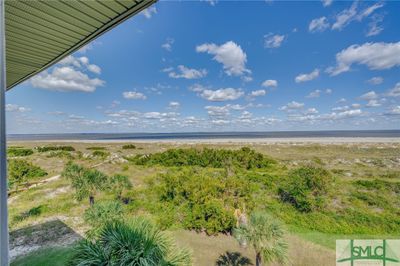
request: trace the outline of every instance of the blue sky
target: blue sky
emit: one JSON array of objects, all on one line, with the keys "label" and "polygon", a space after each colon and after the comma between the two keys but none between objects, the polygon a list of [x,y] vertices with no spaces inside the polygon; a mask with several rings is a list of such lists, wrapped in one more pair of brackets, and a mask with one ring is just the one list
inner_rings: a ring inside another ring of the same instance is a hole
[{"label": "blue sky", "polygon": [[7,117],[8,133],[155,132],[232,131],[383,129],[400,129],[400,17],[398,13],[400,2],[324,1],[293,2],[265,1],[192,1],[172,2],[160,1],[145,11],[122,24],[56,65],[7,92]]}]

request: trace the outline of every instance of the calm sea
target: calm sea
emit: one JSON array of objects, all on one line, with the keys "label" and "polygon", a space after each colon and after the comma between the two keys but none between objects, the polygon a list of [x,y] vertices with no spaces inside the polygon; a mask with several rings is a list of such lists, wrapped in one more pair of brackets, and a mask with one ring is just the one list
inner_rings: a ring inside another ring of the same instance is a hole
[{"label": "calm sea", "polygon": [[8,135],[8,140],[135,140],[180,139],[212,139],[235,138],[296,138],[343,137],[375,137],[380,138],[385,137],[392,138],[396,138],[400,137],[400,130],[354,130],[352,131],[288,131],[266,132],[202,132],[180,133],[88,133],[56,134],[12,134]]}]

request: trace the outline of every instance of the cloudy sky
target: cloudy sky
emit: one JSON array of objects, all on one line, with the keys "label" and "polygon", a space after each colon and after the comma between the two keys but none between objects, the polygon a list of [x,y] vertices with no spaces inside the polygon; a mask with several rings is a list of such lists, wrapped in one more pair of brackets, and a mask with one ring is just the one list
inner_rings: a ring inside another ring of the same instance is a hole
[{"label": "cloudy sky", "polygon": [[285,2],[273,1],[231,2],[213,1],[168,2],[162,1],[109,32],[56,65],[7,92],[8,133],[117,132],[165,132],[234,131],[381,129],[400,129],[400,117],[400,2],[343,1]]}]

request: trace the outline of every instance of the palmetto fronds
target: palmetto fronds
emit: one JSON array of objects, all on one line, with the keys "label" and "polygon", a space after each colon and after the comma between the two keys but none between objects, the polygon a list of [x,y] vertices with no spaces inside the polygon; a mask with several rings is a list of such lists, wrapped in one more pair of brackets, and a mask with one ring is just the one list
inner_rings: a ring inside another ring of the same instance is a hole
[{"label": "palmetto fronds", "polygon": [[184,266],[191,265],[191,256],[189,251],[185,249],[180,249],[175,246],[171,238],[162,232],[146,219],[138,218],[126,223],[119,222],[106,224],[100,233],[98,238],[92,242],[87,240],[83,241],[77,246],[75,254],[71,262],[72,265],[83,266],[119,265],[134,266]]}]

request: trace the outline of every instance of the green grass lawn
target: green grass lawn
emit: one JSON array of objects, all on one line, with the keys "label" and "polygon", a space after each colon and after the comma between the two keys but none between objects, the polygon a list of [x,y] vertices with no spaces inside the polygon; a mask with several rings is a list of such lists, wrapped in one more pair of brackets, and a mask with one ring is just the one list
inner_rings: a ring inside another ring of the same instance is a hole
[{"label": "green grass lawn", "polygon": [[62,266],[67,265],[68,261],[72,254],[73,250],[69,247],[62,248],[53,248],[43,249],[33,252],[26,256],[17,259],[10,264],[13,266]]}]

